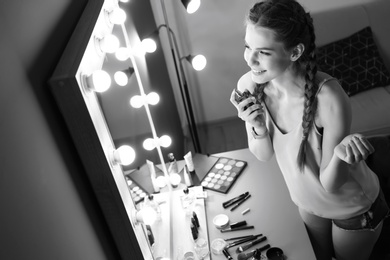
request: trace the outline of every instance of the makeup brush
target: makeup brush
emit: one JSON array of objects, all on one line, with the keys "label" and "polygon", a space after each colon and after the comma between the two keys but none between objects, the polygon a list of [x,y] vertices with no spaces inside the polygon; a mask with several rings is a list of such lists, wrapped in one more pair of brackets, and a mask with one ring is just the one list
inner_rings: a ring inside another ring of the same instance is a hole
[{"label": "makeup brush", "polygon": [[244,251],[255,245],[260,243],[261,242],[266,240],[266,236],[262,236],[264,237],[257,238],[256,240],[249,242],[246,244],[242,246],[239,246],[236,250],[237,253],[243,252]]},{"label": "makeup brush", "polygon": [[264,246],[263,247],[252,250],[249,252],[245,253],[243,252],[238,254],[237,257],[238,260],[247,260],[249,258],[261,253],[261,251],[263,251],[269,248],[270,248],[270,244],[268,244]]}]

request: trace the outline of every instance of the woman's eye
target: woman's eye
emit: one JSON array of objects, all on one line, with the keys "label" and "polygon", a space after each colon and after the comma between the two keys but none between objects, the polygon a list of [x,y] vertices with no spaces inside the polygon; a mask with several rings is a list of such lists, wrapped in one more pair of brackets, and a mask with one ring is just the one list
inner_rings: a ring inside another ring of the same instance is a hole
[{"label": "woman's eye", "polygon": [[245,45],[245,49],[250,49],[248,45],[246,43]]},{"label": "woman's eye", "polygon": [[268,52],[260,51],[257,53],[268,56],[270,55]]}]

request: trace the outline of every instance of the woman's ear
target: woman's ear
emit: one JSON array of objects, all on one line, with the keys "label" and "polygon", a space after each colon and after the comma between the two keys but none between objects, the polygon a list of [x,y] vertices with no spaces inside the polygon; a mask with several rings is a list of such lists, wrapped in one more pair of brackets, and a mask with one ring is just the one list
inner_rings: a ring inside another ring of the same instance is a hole
[{"label": "woman's ear", "polygon": [[300,43],[292,49],[291,55],[290,57],[291,61],[295,61],[299,59],[303,53],[305,49],[305,46],[301,43]]}]

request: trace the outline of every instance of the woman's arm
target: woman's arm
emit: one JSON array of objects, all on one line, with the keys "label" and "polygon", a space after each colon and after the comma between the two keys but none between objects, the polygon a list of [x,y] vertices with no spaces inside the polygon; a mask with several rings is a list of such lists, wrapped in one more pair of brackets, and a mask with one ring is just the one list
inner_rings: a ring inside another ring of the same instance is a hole
[{"label": "woman's arm", "polygon": [[349,176],[348,164],[356,163],[366,158],[373,150],[365,138],[360,135],[350,135],[350,128],[352,117],[350,102],[348,97],[337,81],[329,81],[322,89],[318,96],[318,124],[323,127],[322,154],[322,159],[320,169],[320,180],[325,190],[329,192],[335,191],[345,183]]},{"label": "woman's arm", "polygon": [[[231,103],[235,106],[238,112],[238,117],[245,121],[245,125],[247,134],[248,142],[248,146],[251,152],[255,155],[258,160],[265,161],[269,160],[272,156],[274,152],[273,150],[272,143],[265,124],[263,107],[259,104],[256,104],[256,100],[253,96],[244,100],[239,103],[235,100],[235,94],[233,89],[230,99]],[[246,90],[246,89],[253,93],[255,85],[252,81],[248,73],[243,76],[239,80],[236,88],[242,92]],[[251,102],[254,105],[250,105]]]}]

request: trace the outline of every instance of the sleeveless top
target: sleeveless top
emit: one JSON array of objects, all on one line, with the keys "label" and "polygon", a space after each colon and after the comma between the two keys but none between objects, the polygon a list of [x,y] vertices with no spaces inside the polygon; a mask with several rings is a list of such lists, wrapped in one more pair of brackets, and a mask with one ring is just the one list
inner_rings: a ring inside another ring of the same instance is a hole
[{"label": "sleeveless top", "polygon": [[[325,191],[319,179],[320,166],[322,155],[322,137],[314,123],[309,133],[306,152],[306,164],[303,172],[300,171],[297,162],[297,156],[302,138],[302,125],[300,124],[288,133],[282,133],[273,120],[271,115],[264,102],[266,123],[272,142],[278,164],[281,170],[293,202],[299,207],[312,214],[322,217],[332,219],[346,219],[363,213],[367,211],[378,195],[380,190],[379,181],[375,173],[370,170],[364,161],[354,164],[348,164],[349,176],[345,184],[335,191],[331,192]],[[335,78],[329,78],[320,82],[317,94],[319,93],[324,83]]]}]

